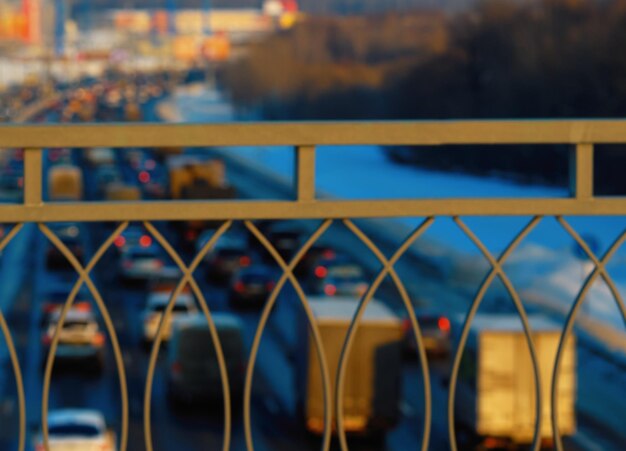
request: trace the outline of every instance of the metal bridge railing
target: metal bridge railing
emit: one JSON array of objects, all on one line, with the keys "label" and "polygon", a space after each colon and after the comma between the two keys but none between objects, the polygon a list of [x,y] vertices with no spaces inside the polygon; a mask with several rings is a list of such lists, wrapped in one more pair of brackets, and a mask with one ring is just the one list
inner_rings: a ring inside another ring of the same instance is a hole
[{"label": "metal bridge railing", "polygon": [[[0,127],[0,148],[25,148],[24,202],[0,205],[1,222],[17,224],[0,243],[0,251],[14,238],[24,223],[37,223],[41,231],[72,265],[79,277],[62,311],[57,331],[51,345],[45,369],[42,408],[43,443],[48,447],[47,417],[51,372],[60,329],[82,283],[86,284],[99,307],[112,342],[119,378],[122,402],[120,448],[126,450],[128,435],[128,394],[122,354],[107,308],[90,276],[91,270],[131,221],[141,221],[179,267],[183,275],[169,302],[165,316],[171,315],[176,298],[187,283],[191,286],[207,319],[216,348],[224,395],[224,450],[229,449],[232,425],[229,383],[222,348],[205,299],[192,274],[204,256],[235,221],[241,221],[273,257],[282,270],[282,274],[263,310],[253,343],[245,381],[244,398],[244,419],[247,448],[253,449],[250,409],[251,387],[256,357],[267,320],[279,293],[288,281],[293,285],[308,318],[317,350],[324,390],[325,410],[323,449],[329,449],[333,430],[337,431],[342,449],[347,449],[343,412],[343,394],[346,365],[361,317],[385,277],[389,276],[397,287],[408,314],[416,339],[424,382],[424,410],[422,450],[428,449],[432,414],[429,371],[420,328],[403,282],[393,267],[409,248],[438,217],[452,217],[460,229],[477,246],[491,266],[470,307],[453,360],[448,407],[449,437],[452,449],[457,449],[454,420],[455,391],[461,356],[465,347],[471,323],[486,292],[496,277],[500,278],[513,300],[522,322],[533,365],[536,400],[535,434],[532,449],[539,450],[541,438],[539,430],[542,413],[541,378],[528,317],[517,292],[503,268],[504,262],[545,216],[553,216],[581,247],[595,265],[571,307],[560,340],[551,387],[552,430],[557,450],[563,448],[559,432],[557,402],[558,377],[565,343],[571,335],[573,324],[582,302],[594,281],[600,276],[606,281],[626,323],[626,306],[606,269],[606,263],[626,239],[625,230],[603,256],[598,258],[563,217],[567,215],[606,216],[626,215],[626,197],[600,198],[593,194],[594,143],[626,143],[626,121],[509,121],[489,122],[440,122],[241,124],[215,125],[21,125]],[[324,200],[315,198],[315,146],[332,145],[376,144],[381,145],[412,145],[571,144],[571,196],[567,198],[498,198],[446,199]],[[239,145],[258,146],[293,145],[296,155],[294,171],[296,183],[293,200],[279,201],[234,200],[224,201],[86,202],[44,202],[42,196],[42,148],[210,147]],[[293,270],[309,249],[334,221],[341,221],[379,260],[381,269],[360,302],[344,343],[337,375],[329,374],[321,339],[305,294]],[[119,226],[84,266],[44,223],[61,221],[100,222],[120,222]],[[163,220],[199,220],[223,220],[222,225],[188,265],[152,223]],[[253,221],[259,219],[323,219],[322,223],[291,261],[285,261]],[[499,256],[493,256],[463,220],[463,216],[514,216],[532,216],[526,226]],[[389,259],[352,220],[370,218],[426,217]],[[13,371],[17,385],[20,416],[20,449],[24,448],[26,430],[24,394],[21,369],[6,321],[0,311],[0,327],[10,350]],[[144,397],[144,430],[147,449],[152,450],[150,413],[152,385],[156,362],[164,331],[163,320],[151,352]],[[335,392],[331,393],[331,377],[335,377]]]}]

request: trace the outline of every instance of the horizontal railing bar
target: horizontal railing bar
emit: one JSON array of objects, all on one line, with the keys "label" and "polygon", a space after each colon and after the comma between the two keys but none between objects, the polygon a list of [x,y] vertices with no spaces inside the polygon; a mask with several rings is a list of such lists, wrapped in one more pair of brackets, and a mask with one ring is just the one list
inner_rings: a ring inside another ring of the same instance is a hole
[{"label": "horizontal railing bar", "polygon": [[587,215],[610,216],[626,215],[626,198],[556,199],[450,199],[325,201],[309,202],[275,201],[232,201],[110,202],[50,203],[38,205],[0,204],[0,217],[4,223],[30,222],[101,221],[217,220],[266,219],[324,219],[444,216],[484,216]]},{"label": "horizontal railing bar", "polygon": [[289,145],[297,146],[330,145],[359,145],[366,144],[389,145],[493,144],[626,143],[626,120],[537,120],[531,121],[440,121],[340,122],[246,123],[222,124],[159,124],[27,125],[7,125],[0,127],[0,148],[30,147],[34,148],[67,147],[73,148],[88,147],[159,147],[254,146]]}]

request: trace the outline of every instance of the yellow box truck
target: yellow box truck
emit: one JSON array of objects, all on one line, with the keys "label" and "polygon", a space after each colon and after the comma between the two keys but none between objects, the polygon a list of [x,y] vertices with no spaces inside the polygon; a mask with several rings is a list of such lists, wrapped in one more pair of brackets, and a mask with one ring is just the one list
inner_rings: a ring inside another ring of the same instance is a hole
[{"label": "yellow box truck", "polygon": [[[236,189],[227,183],[225,164],[221,159],[216,158],[208,159],[187,155],[168,156],[167,163],[169,178],[169,191],[172,199],[196,200],[217,199],[231,199],[236,197]],[[183,239],[183,245],[192,249],[196,239],[203,230],[219,225],[220,221],[197,220],[195,221],[176,222],[172,225],[178,229]]]},{"label": "yellow box truck", "polygon": [[[388,307],[378,300],[373,300],[368,306],[358,329],[346,370],[344,388],[344,426],[347,434],[370,435],[383,433],[398,421],[400,414],[401,381],[402,361],[401,355],[402,325],[400,320]],[[322,434],[324,427],[324,402],[322,377],[314,341],[304,316],[300,322],[300,334],[296,369],[298,378],[297,403],[307,429],[313,433]],[[326,355],[331,385],[333,420],[333,432],[336,432],[334,391],[336,375],[342,348],[350,322],[356,310],[358,299],[350,297],[323,297],[309,299]]]},{"label": "yellow box truck", "polygon": [[[455,414],[457,425],[461,431],[468,432],[472,440],[478,440],[497,448],[505,446],[530,444],[533,438],[536,405],[533,367],[529,349],[519,316],[515,314],[484,314],[476,316],[471,326],[466,348],[462,357],[457,384]],[[551,416],[551,382],[556,354],[562,328],[547,317],[532,314],[529,319],[537,354],[542,384],[542,413],[540,427],[542,441],[549,445],[552,441]],[[566,436],[574,434],[576,430],[575,408],[576,382],[575,338],[570,338],[566,343],[560,371],[560,380],[557,393],[560,433]],[[458,334],[461,326],[452,329]]]},{"label": "yellow box truck", "polygon": [[51,167],[48,171],[48,196],[51,201],[77,201],[82,199],[83,195],[83,176],[82,171],[78,166],[72,165],[57,165]]}]

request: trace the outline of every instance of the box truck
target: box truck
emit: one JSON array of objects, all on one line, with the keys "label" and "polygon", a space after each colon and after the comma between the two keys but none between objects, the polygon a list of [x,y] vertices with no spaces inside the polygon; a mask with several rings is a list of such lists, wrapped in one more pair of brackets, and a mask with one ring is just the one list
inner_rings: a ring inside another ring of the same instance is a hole
[{"label": "box truck", "polygon": [[[345,373],[343,409],[345,430],[347,434],[364,435],[379,435],[394,425],[400,417],[402,332],[402,322],[388,307],[379,301],[373,299],[366,309],[358,329]],[[298,386],[296,400],[307,431],[318,434],[324,433],[324,395],[322,377],[315,344],[306,318],[303,313],[299,329],[299,343],[296,366]],[[350,322],[355,313],[358,302],[358,298],[323,297],[309,299],[325,352],[331,385],[333,421],[333,431],[336,431],[334,387],[342,348]]]},{"label": "box truck", "polygon": [[83,197],[83,177],[82,170],[76,165],[53,165],[48,171],[48,191],[49,199],[53,201],[80,201]]},{"label": "box truck", "polygon": [[[456,425],[466,432],[470,432],[470,437],[500,448],[505,443],[522,445],[531,443],[533,438],[536,412],[535,383],[532,360],[520,318],[516,315],[485,314],[476,316],[472,322],[466,348],[462,356],[457,383],[455,413]],[[529,315],[529,322],[536,350],[542,385],[542,408],[540,424],[541,442],[548,444],[552,443],[551,409],[551,384],[555,359],[562,329],[558,324],[543,316]],[[575,410],[576,381],[575,340],[572,336],[566,343],[560,369],[557,399],[560,433],[565,436],[574,434],[576,429]],[[454,327],[456,334],[460,334],[461,327]]]}]

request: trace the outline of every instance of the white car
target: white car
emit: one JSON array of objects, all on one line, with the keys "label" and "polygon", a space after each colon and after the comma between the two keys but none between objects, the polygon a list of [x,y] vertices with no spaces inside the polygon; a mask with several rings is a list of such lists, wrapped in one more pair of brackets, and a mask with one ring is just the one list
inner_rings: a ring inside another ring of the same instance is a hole
[{"label": "white car", "polygon": [[[62,329],[60,330],[58,346],[56,350],[55,359],[65,362],[83,362],[87,361],[92,362],[96,370],[102,370],[105,341],[105,335],[99,330],[99,326],[92,312],[74,308],[68,311]],[[42,339],[43,345],[47,348],[51,343],[57,328],[61,312],[57,310],[52,315]],[[81,364],[81,369],[85,366]],[[48,357],[46,353],[44,358]]]},{"label": "white car", "polygon": [[[159,326],[164,312],[170,299],[171,292],[154,292],[149,295],[146,307],[143,313],[143,335],[144,343],[151,343],[156,337]],[[166,323],[163,335],[163,340],[169,340],[172,330],[172,321],[176,318],[185,315],[197,313],[198,309],[191,294],[184,292],[177,297],[176,302]]]},{"label": "white car", "polygon": [[[50,411],[48,417],[48,442],[50,451],[116,451],[115,437],[112,431],[107,430],[105,421],[101,413],[97,411],[84,409],[63,409],[65,410]],[[45,451],[41,432],[37,437],[35,443],[35,451]]]}]

